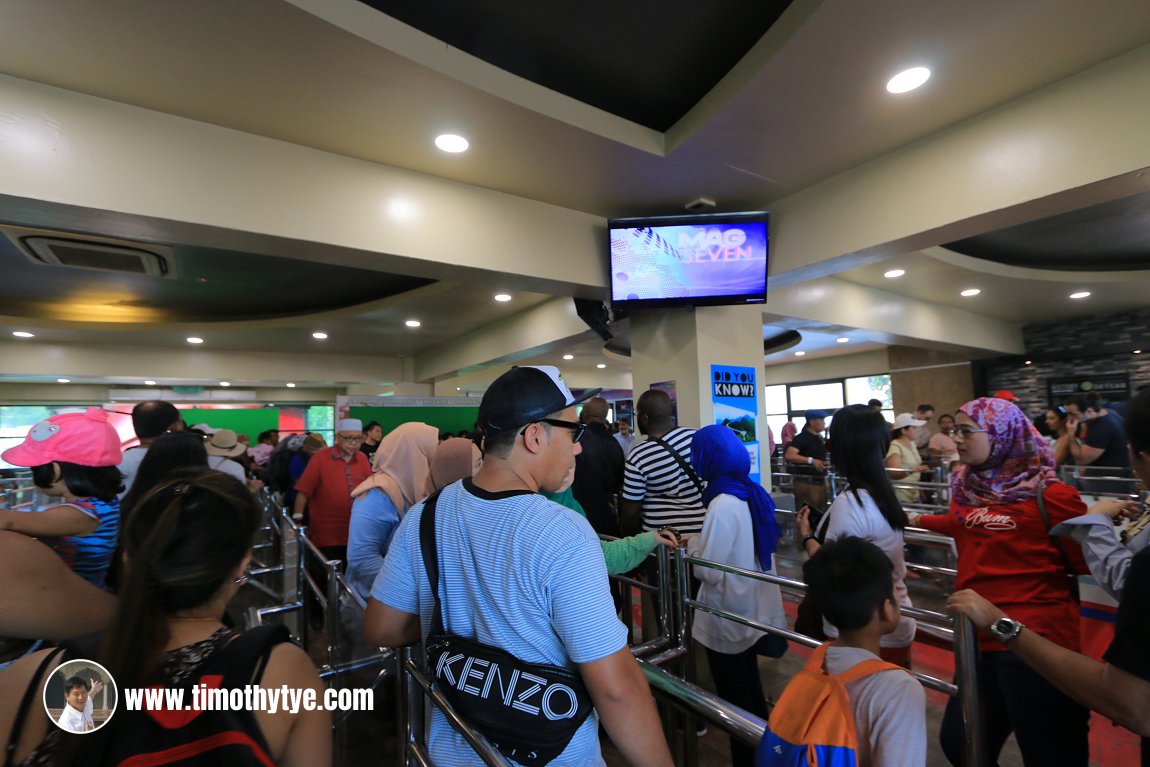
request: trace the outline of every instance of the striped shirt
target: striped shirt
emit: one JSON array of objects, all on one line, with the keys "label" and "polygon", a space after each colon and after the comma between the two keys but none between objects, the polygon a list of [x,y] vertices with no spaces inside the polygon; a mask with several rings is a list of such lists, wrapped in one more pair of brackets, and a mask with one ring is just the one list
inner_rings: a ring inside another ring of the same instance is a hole
[{"label": "striped shirt", "polygon": [[[467,479],[445,487],[436,507],[436,542],[440,567],[440,597],[447,631],[502,649],[524,661],[570,667],[603,659],[626,646],[627,630],[616,617],[600,542],[588,522],[572,511],[530,492],[486,492]],[[424,503],[417,504],[402,518],[370,595],[393,609],[420,616],[423,636],[429,632],[434,604],[420,549],[419,529]],[[477,764],[477,756],[437,710],[433,710],[429,745],[434,764],[449,767]],[[562,754],[549,764],[553,767],[603,765],[597,733],[597,718],[594,714],[585,721]]]},{"label": "striped shirt", "polygon": [[[633,447],[626,459],[622,497],[626,501],[642,501],[643,525],[644,530],[656,530],[669,525],[684,534],[701,533],[705,513],[699,489],[666,448],[649,438]],[[679,426],[661,438],[690,465],[691,446],[695,430]]]},{"label": "striped shirt", "polygon": [[105,585],[105,577],[117,545],[120,523],[120,512],[118,500],[106,502],[94,497],[86,497],[55,505],[72,507],[97,520],[100,524],[92,533],[81,536],[46,536],[40,540],[55,551],[75,573],[102,589]]}]

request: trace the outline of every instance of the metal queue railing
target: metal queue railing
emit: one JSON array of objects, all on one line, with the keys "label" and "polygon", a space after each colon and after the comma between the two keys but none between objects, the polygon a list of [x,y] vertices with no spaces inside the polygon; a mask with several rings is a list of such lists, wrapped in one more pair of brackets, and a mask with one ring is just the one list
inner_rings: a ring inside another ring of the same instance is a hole
[{"label": "metal queue railing", "polygon": [[19,510],[28,508],[36,504],[39,490],[34,484],[29,470],[13,470],[0,478],[0,509],[11,510]]},{"label": "metal queue railing", "polygon": [[[679,583],[677,593],[671,591],[668,584],[661,582],[657,588],[664,593],[673,593],[677,603],[674,607],[675,625],[670,627],[670,635],[659,639],[672,639],[673,648],[663,649],[650,642],[635,648],[641,668],[657,697],[668,700],[752,746],[756,746],[764,733],[766,724],[762,719],[724,700],[686,679],[672,675],[661,667],[668,659],[687,653],[690,645],[691,612],[700,610],[724,619],[781,637],[807,647],[818,647],[822,641],[785,628],[769,625],[704,604],[689,596],[689,567],[704,567],[775,585],[802,595],[806,593],[806,585],[799,581],[688,556],[682,546],[672,553],[668,575]],[[956,680],[953,684],[919,672],[910,671],[923,686],[957,698],[963,715],[966,765],[982,767],[984,729],[977,672],[979,648],[975,628],[970,620],[961,616],[955,618],[936,612],[905,606],[902,612],[952,638],[955,656]],[[686,765],[693,765],[693,748],[686,748]],[[687,726],[685,733],[690,743],[691,728]]]},{"label": "metal queue railing", "polygon": [[[265,515],[253,554],[253,565],[247,570],[248,583],[277,603],[248,609],[248,626],[260,625],[272,617],[295,619],[294,637],[307,649],[310,642],[310,613],[317,605],[323,612],[326,641],[318,675],[330,686],[340,674],[372,669],[376,671],[372,689],[391,676],[396,678],[400,765],[432,765],[424,739],[424,701],[440,709],[451,726],[475,749],[479,759],[490,767],[513,767],[482,734],[470,727],[431,683],[421,663],[422,656],[418,645],[401,648],[380,648],[365,657],[344,657],[344,618],[349,615],[352,625],[361,626],[367,604],[350,586],[341,571],[342,561],[327,559],[307,536],[307,528],[297,523],[270,491],[263,490],[256,496]],[[346,748],[341,727],[350,711],[333,720],[337,754]],[[279,589],[258,579],[270,579],[279,575]],[[309,564],[324,575],[320,584],[309,570]]]},{"label": "metal queue railing", "polygon": [[[324,612],[327,642],[320,676],[330,683],[339,674],[376,666],[378,682],[394,674],[396,681],[400,765],[433,767],[425,740],[425,716],[427,704],[439,709],[450,726],[475,750],[478,760],[489,767],[509,767],[510,762],[458,714],[431,681],[423,665],[419,645],[380,651],[370,657],[349,660],[342,657],[341,603],[361,613],[366,606],[340,573],[340,562],[326,559],[308,538],[305,530],[266,493],[260,499],[266,513],[258,559],[248,574],[256,578],[280,574],[281,591],[262,583],[261,593],[279,597],[279,604],[249,609],[249,624],[259,624],[271,616],[296,615],[299,639],[307,646],[309,593]],[[649,594],[658,606],[657,637],[631,647],[655,697],[690,715],[686,721],[664,715],[668,733],[683,733],[682,763],[689,766],[698,763],[693,720],[696,716],[753,746],[762,738],[766,722],[695,684],[689,672],[691,612],[699,610],[814,648],[821,642],[788,629],[763,624],[704,604],[690,597],[690,567],[705,567],[777,585],[802,595],[806,584],[793,580],[690,557],[681,546],[672,551],[660,545],[654,553],[658,582],[651,584],[626,576],[611,576],[613,580],[625,586],[624,613],[631,620],[630,588]],[[971,621],[915,608],[902,608],[907,615],[931,624],[954,639],[957,683],[953,684],[912,671],[922,685],[958,698],[964,718],[968,765],[980,766],[982,730],[979,715],[976,661],[978,646]],[[326,581],[321,584],[307,571],[309,558],[322,566]],[[679,665],[679,677],[665,667]]]}]

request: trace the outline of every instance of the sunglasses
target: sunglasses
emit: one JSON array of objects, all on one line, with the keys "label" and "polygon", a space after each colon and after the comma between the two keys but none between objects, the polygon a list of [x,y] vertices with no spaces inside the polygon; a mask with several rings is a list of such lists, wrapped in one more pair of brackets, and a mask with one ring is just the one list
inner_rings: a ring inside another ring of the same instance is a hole
[{"label": "sunglasses", "polygon": [[586,429],[585,424],[556,419],[545,418],[529,423],[518,433],[522,437],[525,433],[527,428],[533,423],[544,423],[553,426],[569,429],[573,432],[572,442],[576,443],[580,441]]}]

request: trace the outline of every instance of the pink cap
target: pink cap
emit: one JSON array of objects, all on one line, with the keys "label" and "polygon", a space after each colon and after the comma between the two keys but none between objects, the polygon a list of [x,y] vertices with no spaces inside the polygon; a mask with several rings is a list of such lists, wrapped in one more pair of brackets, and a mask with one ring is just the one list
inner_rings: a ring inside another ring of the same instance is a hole
[{"label": "pink cap", "polygon": [[116,466],[123,460],[119,436],[108,422],[107,414],[98,408],[91,407],[84,413],[67,413],[54,416],[33,426],[22,443],[3,452],[0,458],[12,465],[30,467],[48,464],[57,461],[92,467]]}]

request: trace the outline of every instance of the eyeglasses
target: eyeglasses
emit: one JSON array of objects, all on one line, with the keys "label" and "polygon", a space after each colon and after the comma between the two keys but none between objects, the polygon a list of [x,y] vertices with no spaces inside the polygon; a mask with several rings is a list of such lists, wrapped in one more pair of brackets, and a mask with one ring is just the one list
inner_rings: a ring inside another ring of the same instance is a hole
[{"label": "eyeglasses", "polygon": [[336,434],[336,437],[344,441],[349,442],[363,442],[365,438],[362,434],[352,435],[354,436],[348,436],[341,434]]},{"label": "eyeglasses", "polygon": [[573,444],[579,442],[583,435],[586,429],[585,425],[581,423],[555,419],[544,418],[530,423],[523,427],[519,434],[520,436],[524,435],[527,428],[533,423],[543,423],[572,430],[573,434],[572,439]]},{"label": "eyeglasses", "polygon": [[962,437],[964,440],[970,437],[970,435],[980,433],[987,433],[987,429],[974,429],[966,427],[959,427],[947,431],[946,434],[952,437]]}]

